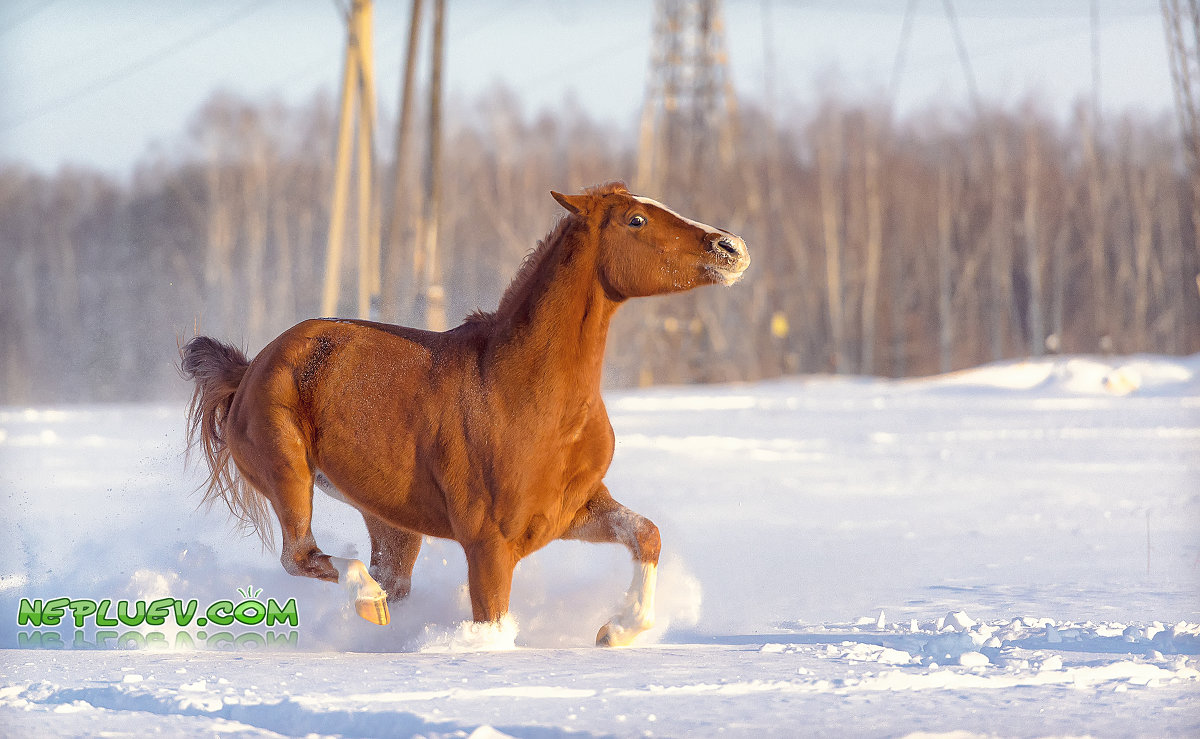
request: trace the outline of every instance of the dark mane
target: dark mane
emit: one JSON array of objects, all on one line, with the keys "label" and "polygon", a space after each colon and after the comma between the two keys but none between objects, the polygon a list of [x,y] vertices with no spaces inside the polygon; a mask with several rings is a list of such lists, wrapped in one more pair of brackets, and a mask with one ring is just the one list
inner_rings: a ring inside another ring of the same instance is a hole
[{"label": "dark mane", "polygon": [[602,196],[612,194],[630,194],[624,181],[611,181],[609,182],[584,189],[583,194],[588,195]]},{"label": "dark mane", "polygon": [[[466,323],[486,323],[494,321],[497,316],[503,314],[523,296],[530,286],[532,279],[546,259],[565,238],[572,228],[585,224],[584,219],[572,214],[567,214],[560,218],[548,234],[526,256],[516,274],[504,292],[496,310],[491,312],[476,310],[467,317]],[[612,194],[630,194],[624,182],[615,181],[585,189],[584,194],[601,196]]]}]

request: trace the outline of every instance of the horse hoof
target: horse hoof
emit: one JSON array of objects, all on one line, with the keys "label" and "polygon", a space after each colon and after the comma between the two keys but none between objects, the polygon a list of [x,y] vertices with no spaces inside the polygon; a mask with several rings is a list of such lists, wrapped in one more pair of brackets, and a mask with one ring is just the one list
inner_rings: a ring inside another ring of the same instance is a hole
[{"label": "horse hoof", "polygon": [[381,626],[386,626],[390,621],[390,612],[388,607],[386,595],[381,593],[379,596],[356,599],[355,604],[355,609],[358,615],[368,621]]},{"label": "horse hoof", "polygon": [[610,629],[608,624],[604,624],[598,632],[596,640],[596,646],[605,647],[613,646]]},{"label": "horse hoof", "polygon": [[621,647],[630,646],[638,635],[642,632],[638,629],[628,629],[608,623],[601,627],[597,635],[596,641],[596,645],[602,647]]}]

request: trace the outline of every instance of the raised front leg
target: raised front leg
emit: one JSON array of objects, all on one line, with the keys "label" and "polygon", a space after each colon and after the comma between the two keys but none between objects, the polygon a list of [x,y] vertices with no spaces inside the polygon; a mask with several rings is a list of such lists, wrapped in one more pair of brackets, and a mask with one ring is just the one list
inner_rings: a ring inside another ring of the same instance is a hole
[{"label": "raised front leg", "polygon": [[622,543],[629,549],[635,563],[632,583],[627,592],[622,610],[612,617],[597,633],[597,646],[626,646],[632,643],[636,636],[652,627],[654,622],[654,599],[658,562],[661,545],[658,528],[649,520],[615,501],[602,484],[598,491],[578,513],[570,528],[561,538],[601,543],[605,542]]},{"label": "raised front leg", "polygon": [[411,581],[413,569],[422,544],[421,534],[393,526],[371,514],[363,512],[363,516],[371,541],[370,573],[386,592],[388,601],[394,602],[407,597],[411,590]]}]

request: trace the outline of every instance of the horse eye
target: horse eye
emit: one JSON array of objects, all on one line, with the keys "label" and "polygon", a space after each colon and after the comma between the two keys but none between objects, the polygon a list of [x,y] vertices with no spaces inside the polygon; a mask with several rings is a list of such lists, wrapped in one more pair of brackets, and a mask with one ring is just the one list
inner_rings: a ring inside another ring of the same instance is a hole
[{"label": "horse eye", "polygon": [[639,228],[646,224],[646,219],[640,215],[636,215],[631,217],[628,223],[629,226],[635,228]]}]

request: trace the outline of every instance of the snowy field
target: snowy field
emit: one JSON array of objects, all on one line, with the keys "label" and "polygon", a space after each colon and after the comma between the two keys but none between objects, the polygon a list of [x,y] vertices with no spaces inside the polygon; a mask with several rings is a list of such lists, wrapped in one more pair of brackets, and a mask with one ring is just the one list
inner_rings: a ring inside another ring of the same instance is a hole
[{"label": "snowy field", "polygon": [[[619,441],[608,484],[617,498],[657,522],[663,534],[658,626],[632,649],[608,650],[591,647],[597,629],[618,605],[632,569],[617,546],[557,542],[519,565],[512,599],[515,627],[478,634],[468,627],[464,556],[454,543],[426,541],[409,602],[393,607],[390,626],[376,627],[353,615],[337,586],[285,575],[275,554],[231,532],[222,511],[196,511],[199,471],[184,467],[182,406],[0,407],[0,734],[7,736],[476,736],[908,736],[1199,736],[1200,722],[1200,362],[1197,358],[1066,359],[1004,364],[916,382],[804,377],[750,385],[653,389],[609,394],[608,405]],[[68,608],[59,624],[19,624],[22,603],[58,599],[198,602],[200,614],[216,603],[296,599],[296,625],[103,625]],[[326,553],[366,558],[370,545],[358,514],[318,493],[313,532]]]}]

